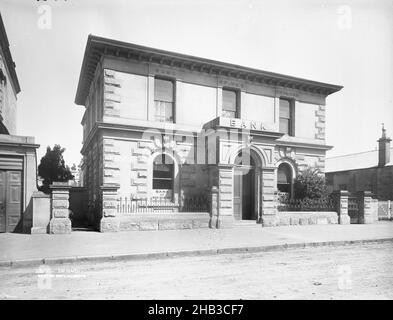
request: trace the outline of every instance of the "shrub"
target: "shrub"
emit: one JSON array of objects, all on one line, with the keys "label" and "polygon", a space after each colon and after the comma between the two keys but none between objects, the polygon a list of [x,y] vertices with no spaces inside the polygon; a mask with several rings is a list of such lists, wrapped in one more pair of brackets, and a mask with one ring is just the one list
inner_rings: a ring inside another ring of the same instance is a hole
[{"label": "shrub", "polygon": [[50,184],[55,181],[64,182],[73,179],[73,176],[68,166],[66,166],[63,156],[65,149],[60,147],[57,143],[52,149],[48,146],[45,156],[41,158],[40,166],[39,164],[38,169],[38,173],[41,178],[43,178],[43,184],[40,188],[40,190],[46,193],[50,193]]},{"label": "shrub", "polygon": [[328,194],[327,187],[325,177],[320,170],[315,168],[308,167],[300,173],[296,178],[294,182],[294,197],[299,200],[306,199],[328,199]]}]

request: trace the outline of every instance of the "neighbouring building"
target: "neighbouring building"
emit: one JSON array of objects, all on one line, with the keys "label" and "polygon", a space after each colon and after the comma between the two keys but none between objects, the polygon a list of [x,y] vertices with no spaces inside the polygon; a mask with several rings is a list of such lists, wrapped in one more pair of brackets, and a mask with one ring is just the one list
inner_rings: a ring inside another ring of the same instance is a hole
[{"label": "neighbouring building", "polygon": [[15,64],[12,58],[6,33],[2,18],[0,13],[0,232],[29,232],[32,225],[32,220],[31,197],[36,188],[36,149],[40,146],[34,143],[34,137],[20,136],[16,136],[16,127],[17,95],[20,91],[20,87],[15,69]]},{"label": "neighbouring building", "polygon": [[277,222],[276,191],[293,193],[293,179],[306,166],[318,167],[324,173],[325,154],[331,147],[325,144],[325,124],[326,97],[343,87],[162,50],[89,35],[81,70],[75,103],[86,107],[83,119],[82,173],[80,178],[87,190],[90,220],[102,231],[137,228],[138,221],[132,219],[132,207],[124,214],[117,204],[119,198],[124,200],[157,198],[163,200],[163,211],[169,202],[179,209],[179,213],[156,215],[154,219],[170,219],[174,216],[181,218],[181,207],[190,199],[218,192],[219,214],[222,225],[231,224],[235,220],[254,220],[267,226]]},{"label": "neighbouring building", "polygon": [[382,126],[382,134],[378,142],[378,150],[369,151],[328,158],[326,161],[326,174],[327,182],[331,190],[347,190],[352,193],[363,191],[371,191],[375,199],[382,200],[393,200],[393,162],[391,156],[393,148],[390,145],[391,139],[386,134],[386,129]]}]

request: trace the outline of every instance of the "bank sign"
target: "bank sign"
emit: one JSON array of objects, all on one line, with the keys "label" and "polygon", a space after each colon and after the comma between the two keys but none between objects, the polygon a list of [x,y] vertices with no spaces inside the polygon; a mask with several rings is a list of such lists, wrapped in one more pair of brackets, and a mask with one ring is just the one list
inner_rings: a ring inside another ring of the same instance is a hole
[{"label": "bank sign", "polygon": [[232,118],[219,117],[215,119],[216,121],[215,125],[217,126],[234,128],[239,129],[253,130],[260,131],[276,131],[272,123],[264,123],[259,121],[238,119]]}]

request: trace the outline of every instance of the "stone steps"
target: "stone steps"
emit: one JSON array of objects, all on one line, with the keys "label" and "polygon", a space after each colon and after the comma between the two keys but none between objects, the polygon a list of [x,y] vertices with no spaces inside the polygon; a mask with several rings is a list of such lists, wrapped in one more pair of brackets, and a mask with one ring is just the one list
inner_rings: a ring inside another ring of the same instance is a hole
[{"label": "stone steps", "polygon": [[235,220],[234,225],[234,227],[261,227],[261,225],[256,223],[256,221],[254,220]]}]

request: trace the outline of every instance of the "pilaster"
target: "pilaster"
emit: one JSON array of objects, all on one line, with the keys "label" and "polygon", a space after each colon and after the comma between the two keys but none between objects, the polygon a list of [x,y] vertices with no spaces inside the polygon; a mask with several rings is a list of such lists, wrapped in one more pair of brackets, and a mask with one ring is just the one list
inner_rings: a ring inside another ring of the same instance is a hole
[{"label": "pilaster", "polygon": [[278,214],[277,205],[277,199],[275,177],[275,167],[263,167],[262,170],[262,187],[260,191],[262,199],[262,211],[259,220],[263,227],[270,226],[277,226],[277,212]]},{"label": "pilaster", "polygon": [[218,177],[218,193],[219,191],[218,200],[218,204],[219,227],[229,227],[233,225],[233,219],[234,221],[233,212],[233,165],[218,165],[218,171],[217,169]]},{"label": "pilaster", "polygon": [[154,121],[154,75],[148,75],[147,98],[147,120],[152,121]]}]

